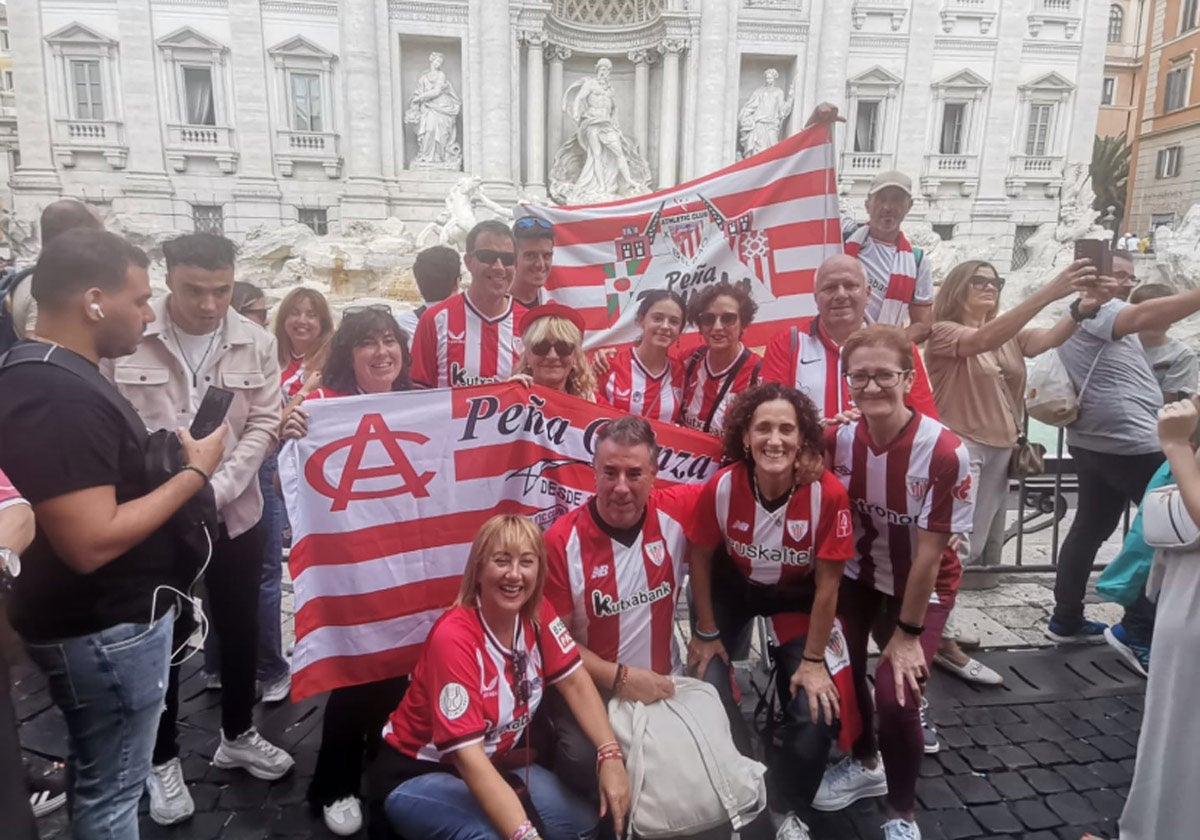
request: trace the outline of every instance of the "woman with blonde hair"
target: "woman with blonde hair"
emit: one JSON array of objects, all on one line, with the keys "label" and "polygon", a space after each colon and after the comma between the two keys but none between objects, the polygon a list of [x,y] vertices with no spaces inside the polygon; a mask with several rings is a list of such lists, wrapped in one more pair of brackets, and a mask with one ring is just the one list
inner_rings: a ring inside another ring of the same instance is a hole
[{"label": "woman with blonde hair", "polygon": [[[962,439],[970,456],[970,471],[976,494],[972,532],[961,544],[965,567],[996,567],[1000,564],[1005,530],[1010,458],[1024,427],[1025,359],[1060,346],[1076,329],[1077,321],[1066,314],[1050,328],[1027,328],[1028,322],[1047,306],[1095,280],[1096,272],[1088,260],[1075,261],[1053,279],[1001,314],[998,309],[1005,282],[990,263],[974,260],[956,265],[945,278],[933,302],[934,325],[925,347],[925,362],[941,421]],[[972,682],[999,684],[1000,675],[965,654],[953,638],[945,638],[934,661],[955,675]]]},{"label": "woman with blonde hair", "polygon": [[325,297],[317,290],[301,287],[292,290],[282,300],[277,311],[274,328],[280,365],[284,400],[288,400],[298,393],[309,375],[322,369],[329,342],[334,330],[332,313]]},{"label": "woman with blonde hair", "polygon": [[524,352],[518,363],[516,375],[527,382],[595,402],[596,379],[583,351],[584,320],[578,312],[557,302],[552,301],[533,308],[524,315],[519,324]]},{"label": "woman with blonde hair", "polygon": [[[546,547],[539,527],[526,517],[502,513],[484,522],[471,546],[457,600],[433,625],[405,697],[384,728],[384,748],[371,772],[373,791],[380,797],[391,828],[409,840],[443,840],[498,837],[514,840],[578,840],[596,835],[599,819],[611,812],[617,836],[621,836],[631,796],[623,758],[597,690],[564,623],[542,597],[546,571]],[[555,686],[597,751],[599,815],[548,770],[531,762],[530,750],[517,747],[550,685]]]}]

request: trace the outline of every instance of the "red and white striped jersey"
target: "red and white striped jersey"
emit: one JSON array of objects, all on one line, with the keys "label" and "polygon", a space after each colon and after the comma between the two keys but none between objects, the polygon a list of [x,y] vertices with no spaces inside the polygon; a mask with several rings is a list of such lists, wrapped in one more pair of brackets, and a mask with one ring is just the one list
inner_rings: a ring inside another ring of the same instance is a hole
[{"label": "red and white striped jersey", "polygon": [[[958,437],[939,422],[917,412],[895,441],[881,449],[872,444],[864,421],[828,428],[826,440],[834,473],[847,488],[854,513],[856,557],[847,565],[846,575],[888,595],[903,596],[916,550],[918,529],[949,534],[971,532],[974,500],[967,449]],[[944,551],[932,600],[951,604],[963,573],[955,550]]]},{"label": "red and white striped jersey", "polygon": [[[708,363],[708,352],[706,347],[700,347],[685,363],[685,370],[682,397],[681,422],[683,426],[720,436],[722,432],[724,417],[735,396],[742,391],[757,384],[760,380],[761,357],[745,348],[737,359],[723,371],[712,371]],[[732,378],[728,388],[724,383]]]},{"label": "red and white striped jersey", "polygon": [[685,526],[703,486],[696,484],[663,488],[651,492],[641,532],[630,546],[618,541],[601,524],[592,501],[559,518],[546,534],[548,564],[544,595],[558,614],[564,617],[573,636],[600,658],[666,674],[681,672],[681,664],[673,629],[674,610],[682,582],[686,541]]},{"label": "red and white striped jersey", "polygon": [[500,316],[488,319],[475,309],[466,293],[459,293],[431,307],[421,316],[413,339],[411,376],[414,382],[429,387],[458,387],[506,380],[512,375],[523,349],[516,327],[525,312],[524,308],[510,300],[508,309]]},{"label": "red and white striped jersey", "polygon": [[597,389],[598,397],[616,409],[635,415],[664,422],[678,422],[683,387],[684,367],[678,359],[670,358],[664,371],[656,377],[647,370],[638,357],[634,347],[628,345],[617,352],[609,361],[609,370],[599,381]]},{"label": "red and white striped jersey", "polygon": [[4,473],[0,470],[0,509],[6,508],[18,504],[28,504]]},{"label": "red and white striped jersey", "polygon": [[297,394],[303,385],[307,374],[304,367],[304,356],[298,357],[293,356],[286,367],[281,370],[281,393],[285,403]]},{"label": "red and white striped jersey", "polygon": [[690,521],[689,538],[696,543],[712,547],[723,543],[740,572],[754,582],[771,585],[796,583],[813,573],[814,560],[849,561],[854,555],[849,504],[845,490],[833,475],[826,471],[819,482],[796,488],[788,504],[769,512],[759,503],[745,463],[737,463],[721,470],[705,484]]},{"label": "red and white striped jersey", "polygon": [[[545,689],[572,673],[582,664],[578,650],[563,622],[544,601],[538,624],[519,617],[512,650],[502,647],[475,607],[453,606],[433,625],[401,705],[389,716],[382,737],[399,752],[421,760],[438,761],[452,751],[480,742],[488,756],[507,753],[516,744],[535,713]],[[525,652],[525,673],[516,673],[514,651]],[[527,699],[521,698],[523,681]]]},{"label": "red and white striped jersey", "polygon": [[[829,418],[854,406],[843,376],[839,346],[828,336],[818,316],[777,333],[765,349],[761,374],[762,381],[779,383],[797,388],[812,400],[820,418]],[[913,345],[914,383],[906,403],[921,413],[934,418],[938,416],[927,374],[920,355]]]}]

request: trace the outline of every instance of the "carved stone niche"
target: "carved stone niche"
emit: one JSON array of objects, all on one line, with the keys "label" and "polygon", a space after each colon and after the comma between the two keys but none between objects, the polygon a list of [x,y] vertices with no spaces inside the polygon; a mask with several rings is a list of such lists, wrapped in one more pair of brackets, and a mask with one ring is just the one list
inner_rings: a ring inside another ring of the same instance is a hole
[{"label": "carved stone niche", "polygon": [[403,157],[405,168],[413,170],[462,171],[464,132],[464,83],[462,69],[462,44],[460,39],[423,36],[401,36],[400,41],[400,92],[403,123]]},{"label": "carved stone niche", "polygon": [[[779,119],[779,137],[785,136],[795,106],[793,86],[796,72],[796,55],[784,56],[742,54],[738,90],[738,147],[739,157],[744,156],[743,139],[748,140],[753,147],[759,132],[750,123],[757,121]],[[765,73],[773,69],[777,74],[773,86],[781,93],[772,97],[759,96],[759,101],[753,102],[756,92],[766,86]],[[746,119],[748,126],[741,126],[743,115]],[[768,130],[767,125],[760,125],[761,130]],[[789,90],[793,93],[793,98],[788,98]]]}]

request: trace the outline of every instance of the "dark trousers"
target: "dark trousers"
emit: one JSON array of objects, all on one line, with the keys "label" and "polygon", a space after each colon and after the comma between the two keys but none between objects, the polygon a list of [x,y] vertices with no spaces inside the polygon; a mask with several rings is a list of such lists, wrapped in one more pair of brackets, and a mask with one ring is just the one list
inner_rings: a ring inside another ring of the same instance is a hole
[{"label": "dark trousers", "polygon": [[348,796],[358,796],[364,768],[375,756],[381,742],[382,729],[390,713],[397,708],[409,684],[408,677],[400,677],[335,689],[330,694],[325,707],[321,742],[313,777],[307,793],[308,802],[315,807],[324,807]]},{"label": "dark trousers", "polygon": [[[219,639],[221,690],[221,726],[226,738],[233,739],[246,732],[252,725],[252,712],[256,702],[257,614],[264,539],[262,522],[235,538],[230,538],[224,524],[213,547],[212,556],[204,576],[208,596],[205,605],[209,620]],[[161,716],[152,761],[158,765],[178,756],[177,727],[180,666],[171,666],[164,712]]]},{"label": "dark trousers", "polygon": [[[891,662],[881,659],[876,667],[873,697],[867,678],[867,659],[868,641],[873,631],[880,647],[885,647],[894,632],[902,601],[844,577],[839,594],[838,615],[842,618],[855,685],[856,697],[862,719],[863,731],[852,748],[855,759],[869,760],[881,752],[888,785],[887,803],[899,814],[912,812],[915,805],[915,789],[924,752],[924,739],[919,718],[920,698],[909,688],[905,689],[904,706],[900,706]],[[928,668],[940,643],[942,631],[954,604],[931,604],[927,607],[920,644]],[[878,718],[878,735],[874,728]]]},{"label": "dark trousers", "polygon": [[[1149,481],[1165,459],[1161,452],[1133,455],[1108,454],[1071,446],[1070,451],[1079,481],[1078,503],[1074,521],[1061,547],[1057,561],[1054,620],[1069,629],[1076,627],[1083,621],[1083,602],[1098,548],[1113,534],[1129,504],[1139,504]],[[1153,630],[1154,607],[1143,595],[1127,608],[1123,624],[1137,640],[1148,642]]]},{"label": "dark trousers", "polygon": [[15,840],[37,840],[38,834],[26,784],[27,772],[23,764],[14,707],[11,700],[9,665],[0,650],[0,781],[0,809],[5,825],[4,835]]},{"label": "dark trousers", "polygon": [[[776,652],[785,717],[782,732],[784,760],[769,763],[770,787],[785,797],[784,810],[810,804],[820,784],[831,748],[840,730],[839,724],[811,720],[807,694],[801,689],[794,699],[782,688],[801,664],[806,638],[800,636],[779,647]],[[755,617],[791,612],[809,612],[813,594],[797,592],[751,582],[737,570],[730,558],[714,556],[712,570],[713,612],[722,643],[729,652],[734,651]],[[713,658],[702,678],[716,688],[725,706],[735,744],[744,755],[754,756],[750,729],[733,695],[731,667],[719,658]]]}]

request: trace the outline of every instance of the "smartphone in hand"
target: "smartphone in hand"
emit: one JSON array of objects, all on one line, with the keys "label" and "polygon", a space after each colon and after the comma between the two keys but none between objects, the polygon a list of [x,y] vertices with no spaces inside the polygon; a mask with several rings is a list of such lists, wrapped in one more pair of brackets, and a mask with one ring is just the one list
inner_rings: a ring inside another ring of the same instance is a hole
[{"label": "smartphone in hand", "polygon": [[1091,261],[1099,276],[1112,277],[1112,253],[1105,241],[1093,239],[1081,239],[1074,242],[1074,260],[1087,259]]},{"label": "smartphone in hand", "polygon": [[207,390],[189,429],[191,436],[197,440],[206,437],[216,430],[224,420],[232,402],[234,395],[232,391],[211,385]]}]

